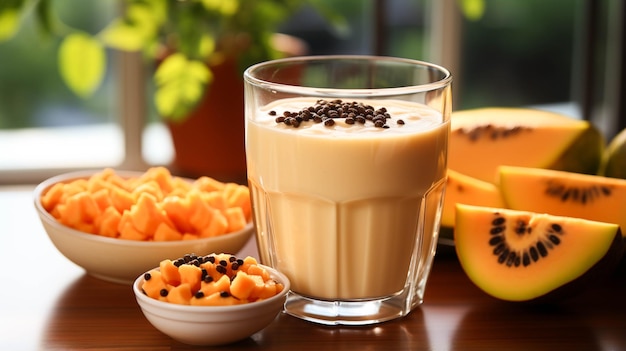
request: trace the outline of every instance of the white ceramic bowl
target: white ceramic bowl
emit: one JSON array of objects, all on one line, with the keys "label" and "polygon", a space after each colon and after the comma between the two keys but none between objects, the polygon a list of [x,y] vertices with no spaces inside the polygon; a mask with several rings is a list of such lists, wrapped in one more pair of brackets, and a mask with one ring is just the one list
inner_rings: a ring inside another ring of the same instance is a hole
[{"label": "white ceramic bowl", "polygon": [[143,274],[136,279],[133,285],[133,290],[140,308],[150,323],[158,330],[174,339],[186,344],[211,346],[229,344],[247,338],[269,325],[282,310],[290,287],[290,282],[285,275],[269,267],[261,265],[270,272],[270,276],[276,281],[283,284],[284,288],[279,294],[268,299],[240,305],[226,306],[200,306],[182,305],[156,300],[144,294],[141,288],[144,281]]},{"label": "white ceramic bowl", "polygon": [[[85,269],[87,273],[103,280],[130,285],[138,275],[157,265],[164,259],[181,257],[189,253],[200,255],[223,252],[236,253],[241,250],[250,238],[253,231],[253,226],[251,222],[242,230],[220,236],[202,239],[161,242],[150,242],[127,240],[111,238],[79,231],[62,224],[43,208],[40,198],[53,185],[58,182],[68,182],[81,178],[89,178],[95,171],[81,171],[68,173],[50,178],[39,184],[34,191],[34,205],[45,230],[55,246],[66,258]],[[137,176],[141,174],[137,172],[115,172],[122,177]]]}]

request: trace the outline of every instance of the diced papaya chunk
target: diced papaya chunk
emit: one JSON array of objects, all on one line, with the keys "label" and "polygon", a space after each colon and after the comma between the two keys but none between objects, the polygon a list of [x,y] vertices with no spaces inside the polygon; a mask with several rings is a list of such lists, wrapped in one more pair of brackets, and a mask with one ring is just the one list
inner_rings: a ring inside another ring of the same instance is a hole
[{"label": "diced papaya chunk", "polygon": [[216,191],[220,191],[224,189],[225,185],[224,183],[210,177],[202,176],[194,181],[193,186],[203,191],[207,192]]},{"label": "diced papaya chunk", "polygon": [[163,278],[167,284],[175,286],[180,284],[181,280],[180,274],[177,265],[176,267],[171,260],[167,259],[161,261],[159,267]]},{"label": "diced papaya chunk", "polygon": [[195,297],[191,299],[190,303],[191,305],[212,306],[222,306],[237,305],[243,302],[225,292],[216,292],[208,296],[204,296],[199,298]]},{"label": "diced papaya chunk", "polygon": [[[131,221],[123,221],[123,216],[120,220],[120,225],[118,226],[119,234],[118,238],[126,240],[137,240],[142,241],[147,240],[147,236],[144,232],[140,231],[136,228],[134,226]],[[127,213],[129,212],[124,212]]]},{"label": "diced papaya chunk", "polygon": [[[156,299],[160,299],[163,295],[161,291],[164,290],[169,290],[168,286],[162,278],[161,273],[157,270],[153,270],[148,273],[148,276],[144,275],[144,281],[142,287],[143,291],[150,297]],[[147,277],[150,279],[145,279]]]},{"label": "diced papaya chunk", "polygon": [[213,210],[211,222],[205,227],[201,230],[200,237],[212,237],[216,236],[221,235],[227,232],[228,226],[228,221],[224,214],[218,210]]},{"label": "diced papaya chunk", "polygon": [[227,220],[228,226],[226,230],[228,232],[233,232],[238,231],[242,229],[246,226],[247,222],[242,208],[238,207],[233,207],[227,209],[223,212]]},{"label": "diced papaya chunk", "polygon": [[57,183],[50,187],[50,188],[41,198],[41,203],[44,208],[45,209],[50,212],[60,201],[60,200],[65,193],[64,190],[64,183]]},{"label": "diced papaya chunk", "polygon": [[202,272],[200,268],[194,265],[186,264],[182,264],[178,270],[180,277],[181,284],[189,284],[192,290],[192,291],[196,291],[200,290]]},{"label": "diced papaya chunk", "polygon": [[161,209],[157,205],[157,201],[155,197],[147,193],[141,193],[136,203],[131,207],[130,214],[133,225],[136,229],[146,234],[146,236],[153,236],[158,226],[165,221],[165,216]]},{"label": "diced papaya chunk", "polygon": [[99,234],[108,237],[116,238],[119,234],[118,228],[122,217],[120,213],[112,206],[110,206],[104,210],[96,223],[98,230]]},{"label": "diced papaya chunk", "polygon": [[203,200],[199,192],[191,191],[188,196],[190,206],[191,216],[187,219],[193,228],[196,232],[200,232],[209,226],[214,216],[214,210],[207,205]]},{"label": "diced papaya chunk", "polygon": [[254,276],[250,276],[245,272],[242,271],[237,273],[235,277],[232,281],[230,287],[230,291],[233,296],[239,299],[243,300],[247,300],[254,290],[259,280],[262,284],[262,280],[260,277],[255,281]]},{"label": "diced papaya chunk", "polygon": [[126,210],[130,210],[135,201],[133,195],[129,192],[121,187],[115,186],[111,186],[110,189],[111,202],[116,209],[121,213]]},{"label": "diced papaya chunk", "polygon": [[177,229],[180,233],[188,232],[192,232],[194,229],[191,224],[189,220],[191,215],[191,211],[189,202],[187,198],[183,198],[176,196],[169,196],[165,198],[161,204],[161,207],[166,214]]},{"label": "diced papaya chunk", "polygon": [[214,281],[208,283],[203,281],[201,284],[200,290],[203,292],[204,296],[208,296],[214,293],[219,293],[225,291],[229,291],[230,287],[230,278],[226,275],[222,275],[218,280]]},{"label": "diced papaya chunk", "polygon": [[167,296],[167,301],[178,304],[186,305],[190,304],[190,301],[193,295],[190,285],[184,283],[179,285],[172,288],[169,292]]},{"label": "diced papaya chunk", "polygon": [[164,222],[159,225],[155,231],[154,236],[154,241],[173,241],[182,240],[183,236],[179,231],[173,228]]}]

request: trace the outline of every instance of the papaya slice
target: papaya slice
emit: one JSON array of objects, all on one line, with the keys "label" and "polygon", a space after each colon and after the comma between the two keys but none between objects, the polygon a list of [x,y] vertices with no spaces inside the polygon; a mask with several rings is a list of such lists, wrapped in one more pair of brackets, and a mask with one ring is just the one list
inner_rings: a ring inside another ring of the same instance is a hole
[{"label": "papaya slice", "polygon": [[486,182],[476,178],[471,177],[451,169],[447,170],[447,179],[441,223],[445,227],[454,227],[455,219],[455,204],[460,203],[474,205],[496,207],[504,207],[502,198],[498,187],[492,183]]},{"label": "papaya slice", "polygon": [[590,122],[575,119],[556,113],[526,108],[478,108],[480,109],[461,110],[453,112],[451,119],[451,129],[448,154],[448,167],[469,176],[493,183],[497,181],[497,166],[504,165],[545,168],[584,173],[596,174],[600,166],[604,149],[604,137]]},{"label": "papaya slice", "polygon": [[523,167],[501,166],[499,170],[500,177],[499,184],[507,208],[566,216],[619,224],[622,230],[626,230],[626,180],[593,175],[588,175],[570,172]]},{"label": "papaya slice", "polygon": [[456,204],[455,246],[459,261],[463,269],[471,281],[485,292],[499,299],[510,301],[547,302],[571,297],[586,287],[593,286],[593,282],[613,272],[622,256],[624,247],[621,231],[618,225],[577,218],[567,217],[525,211]]}]

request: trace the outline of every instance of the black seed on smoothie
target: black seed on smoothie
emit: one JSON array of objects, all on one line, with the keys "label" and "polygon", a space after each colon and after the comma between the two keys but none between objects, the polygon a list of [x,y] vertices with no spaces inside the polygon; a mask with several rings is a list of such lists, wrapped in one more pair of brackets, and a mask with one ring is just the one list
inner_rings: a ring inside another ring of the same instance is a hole
[{"label": "black seed on smoothie", "polygon": [[[373,106],[354,101],[352,102],[345,102],[341,99],[337,99],[329,101],[320,99],[312,106],[302,109],[298,112],[288,111],[283,111],[282,116],[276,117],[275,122],[284,124],[292,127],[297,128],[302,124],[311,120],[316,123],[324,122],[325,126],[331,126],[335,124],[334,122],[327,122],[328,119],[343,119],[347,125],[352,125],[357,123],[364,124],[368,121],[372,121],[377,128],[389,128],[385,121],[391,117],[386,108],[382,107],[375,109]],[[404,124],[404,120],[398,120],[397,124]],[[272,116],[277,114],[274,110]],[[377,122],[382,120],[382,123]]]},{"label": "black seed on smoothie", "polygon": [[404,125],[405,124],[404,120],[400,119],[397,121],[398,126],[399,125]]},{"label": "black seed on smoothie", "polygon": [[271,110],[270,112],[269,110],[269,115],[272,116],[276,116],[277,114],[277,112],[273,110]]},{"label": "black seed on smoothie", "polygon": [[336,123],[335,122],[334,120],[329,118],[329,119],[324,120],[324,125],[327,126],[332,126]]}]

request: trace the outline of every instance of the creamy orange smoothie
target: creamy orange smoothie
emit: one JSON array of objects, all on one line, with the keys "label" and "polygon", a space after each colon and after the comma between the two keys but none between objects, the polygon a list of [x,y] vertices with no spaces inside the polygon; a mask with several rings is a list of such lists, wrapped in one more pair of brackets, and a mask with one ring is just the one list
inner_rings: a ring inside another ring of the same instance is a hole
[{"label": "creamy orange smoothie", "polygon": [[[405,289],[410,265],[416,266],[417,274],[427,274],[436,242],[440,204],[445,181],[447,139],[449,123],[442,123],[440,113],[421,104],[392,100],[365,100],[361,102],[376,108],[385,107],[389,116],[385,128],[375,127],[373,123],[348,123],[342,118],[334,119],[333,124],[302,122],[296,127],[275,121],[287,111],[298,111],[316,103],[315,99],[300,98],[278,100],[255,111],[255,117],[246,119],[248,176],[255,211],[258,245],[262,261],[280,270],[290,278],[293,291],[304,296],[326,300],[355,300],[391,296]],[[420,251],[414,256],[413,249]]]}]

